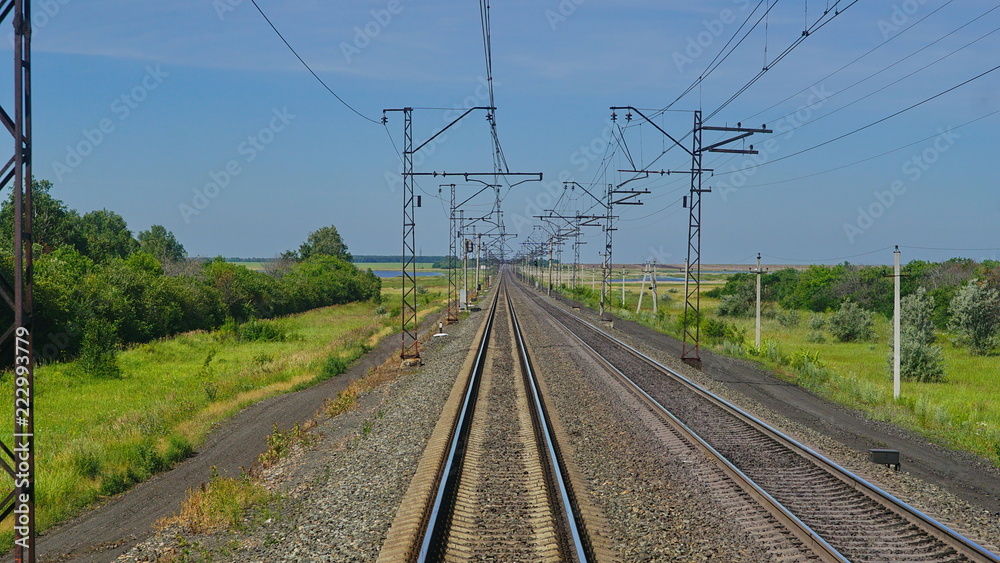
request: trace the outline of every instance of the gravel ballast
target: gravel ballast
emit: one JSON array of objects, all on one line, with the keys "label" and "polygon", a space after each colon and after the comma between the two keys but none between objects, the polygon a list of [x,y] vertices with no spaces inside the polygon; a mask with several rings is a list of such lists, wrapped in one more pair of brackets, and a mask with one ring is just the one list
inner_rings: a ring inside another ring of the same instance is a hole
[{"label": "gravel ballast", "polygon": [[[462,364],[485,312],[474,312],[467,320],[447,328],[450,336],[432,339],[421,353],[426,364],[360,397],[356,410],[319,422],[308,445],[297,448],[291,456],[260,473],[261,480],[282,499],[249,516],[242,531],[193,536],[171,526],[131,551],[121,560],[141,562],[181,556],[205,557],[217,561],[375,561]],[[625,561],[773,561],[774,547],[761,544],[760,536],[743,529],[723,496],[703,481],[707,470],[702,461],[664,446],[648,419],[639,415],[635,402],[602,375],[603,367],[561,335],[559,330],[521,304],[519,318],[550,402],[571,440],[566,448],[587,480],[591,500],[606,516],[611,545],[618,559]],[[627,334],[619,328],[614,335],[901,499],[995,551],[1000,540],[998,516],[948,493],[944,488],[909,475],[869,463],[866,454],[768,408],[710,376],[682,365],[671,351],[655,344],[659,339],[631,326]]]},{"label": "gravel ballast", "polygon": [[474,311],[466,320],[445,328],[449,336],[432,338],[422,349],[423,367],[404,369],[401,377],[359,397],[356,409],[322,421],[310,431],[309,445],[297,448],[289,457],[260,473],[260,478],[282,499],[248,521],[247,529],[239,532],[193,536],[174,526],[164,530],[123,557],[122,561],[153,561],[166,556],[199,555],[218,561],[374,561],[425,446],[463,363],[484,313]]}]

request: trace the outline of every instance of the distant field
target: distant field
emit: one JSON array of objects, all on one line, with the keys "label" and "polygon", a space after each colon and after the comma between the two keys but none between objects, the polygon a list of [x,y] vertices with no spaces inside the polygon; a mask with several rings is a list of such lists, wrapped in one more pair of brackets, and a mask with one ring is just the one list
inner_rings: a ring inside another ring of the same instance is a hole
[{"label": "distant field", "polygon": [[251,270],[260,271],[264,271],[265,262],[247,262],[239,261],[237,262],[231,262],[234,264],[243,266]]},{"label": "distant field", "polygon": [[[355,266],[363,270],[367,269],[378,270],[391,270],[396,269],[398,270],[402,268],[402,263],[396,262],[389,262],[385,263],[355,263]],[[428,262],[416,262],[416,269],[432,269],[434,263]]]},{"label": "distant field", "polygon": [[[362,270],[370,269],[375,270],[398,270],[402,268],[402,263],[395,263],[390,262],[386,263],[354,263],[356,267]],[[243,266],[251,270],[263,271],[267,262],[236,261],[231,263],[238,265]],[[433,263],[429,262],[417,262],[415,268],[423,270],[433,269]]]}]

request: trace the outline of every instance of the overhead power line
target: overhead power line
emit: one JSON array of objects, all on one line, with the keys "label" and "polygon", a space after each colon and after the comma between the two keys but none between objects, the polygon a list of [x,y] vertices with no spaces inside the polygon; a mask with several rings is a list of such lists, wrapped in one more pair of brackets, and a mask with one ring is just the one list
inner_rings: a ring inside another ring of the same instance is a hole
[{"label": "overhead power line", "polygon": [[[829,173],[850,167],[894,153],[938,137],[941,133],[937,133],[923,138],[863,159],[817,172],[787,179],[757,184],[745,185],[735,189],[742,189],[762,187],[797,181]],[[950,130],[958,130],[964,127],[992,116],[1000,112],[1000,110],[994,110],[994,111],[956,126],[950,128]]]},{"label": "overhead power line", "polygon": [[322,79],[298,53],[285,38],[257,3],[257,0],[250,0],[272,29],[301,63],[324,88],[331,94],[342,104],[360,117],[374,124],[380,124],[380,121],[371,118],[361,113],[342,98]]},{"label": "overhead power line", "polygon": [[896,112],[848,132],[828,140],[785,156],[767,162],[725,172],[730,174],[732,173],[754,169],[788,159],[803,154],[853,135],[900,115],[957,89],[1000,69],[1000,64],[990,69],[947,89],[922,100]]}]

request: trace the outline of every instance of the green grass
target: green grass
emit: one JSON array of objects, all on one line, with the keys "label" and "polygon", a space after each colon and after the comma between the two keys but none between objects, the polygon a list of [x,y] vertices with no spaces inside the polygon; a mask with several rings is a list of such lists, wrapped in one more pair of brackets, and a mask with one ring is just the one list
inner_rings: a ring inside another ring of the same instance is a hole
[{"label": "green grass", "polygon": [[[875,336],[867,342],[839,343],[826,330],[824,343],[810,342],[806,337],[815,330],[809,327],[809,312],[797,311],[801,318],[798,326],[786,327],[773,318],[762,319],[762,351],[754,350],[754,319],[719,318],[716,313],[719,301],[702,295],[700,308],[704,319],[721,320],[735,327],[745,337],[738,343],[702,336],[701,346],[726,355],[748,358],[775,372],[785,380],[799,384],[830,400],[867,413],[873,419],[891,422],[917,431],[947,447],[969,451],[1000,465],[1000,394],[1000,356],[974,356],[965,348],[954,345],[947,334],[938,334],[937,344],[942,346],[945,364],[945,381],[936,383],[903,382],[900,401],[892,399],[892,379],[887,367],[891,331],[890,320],[877,314],[875,318]],[[636,314],[639,284],[626,284],[626,309],[620,309],[621,289],[620,282],[613,284],[610,295],[613,313],[621,318],[637,321],[675,337],[681,337],[679,323],[684,306],[683,283],[661,283],[658,288],[660,297],[669,297],[668,301],[660,301],[660,316],[652,316],[650,295],[647,290],[642,311]],[[586,301],[589,306],[596,307],[598,292]],[[581,286],[589,290],[590,284],[587,279]],[[713,284],[703,284],[703,290],[711,289]]]},{"label": "green grass", "polygon": [[[374,304],[358,303],[320,309],[261,324],[278,326],[285,340],[240,339],[225,330],[214,333],[196,332],[133,347],[120,353],[121,379],[91,379],[78,376],[71,363],[38,366],[35,373],[35,413],[38,528],[43,531],[108,495],[118,493],[181,460],[201,444],[212,425],[261,399],[308,385],[327,377],[322,368],[331,356],[348,363],[394,328],[374,314]],[[12,547],[10,520],[0,532],[0,550]],[[11,373],[5,373],[0,381],[0,393],[13,394]],[[13,404],[0,405],[0,418],[11,420]],[[0,440],[11,443],[10,429],[0,433]]]},{"label": "green grass", "polygon": [[[948,447],[970,451],[1000,465],[1000,399],[995,392],[1000,386],[1000,356],[972,356],[967,348],[955,346],[946,335],[939,334],[937,344],[942,347],[945,364],[945,381],[934,383],[902,381],[900,401],[892,399],[892,378],[887,366],[891,343],[891,321],[876,315],[875,337],[868,342],[839,343],[827,333],[825,343],[810,342],[805,337],[812,331],[803,313],[803,320],[798,327],[785,327],[771,319],[762,319],[762,339],[773,340],[783,357],[803,350],[815,353],[830,376],[815,384],[798,371],[787,367],[780,359],[765,362],[772,368],[780,370],[786,378],[812,388],[824,397],[866,412],[874,419],[892,422],[918,431]],[[735,323],[748,331],[750,345],[753,341],[753,319],[742,319]]]}]

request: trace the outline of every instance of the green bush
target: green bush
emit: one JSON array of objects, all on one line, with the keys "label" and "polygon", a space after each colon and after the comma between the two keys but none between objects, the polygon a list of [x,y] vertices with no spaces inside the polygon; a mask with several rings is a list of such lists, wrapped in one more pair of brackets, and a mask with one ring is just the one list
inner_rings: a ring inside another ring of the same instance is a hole
[{"label": "green bush", "polygon": [[264,322],[255,319],[241,325],[238,330],[238,336],[240,340],[245,341],[274,342],[282,342],[288,339],[287,329],[280,325],[270,322]]},{"label": "green bush", "polygon": [[808,323],[810,329],[818,331],[824,329],[826,326],[826,319],[824,315],[819,313],[810,313]]},{"label": "green bush", "polygon": [[338,355],[334,354],[327,358],[322,367],[319,379],[324,380],[338,376],[346,372],[349,366],[349,362],[345,360]]},{"label": "green bush", "polygon": [[828,322],[831,334],[840,342],[849,342],[867,340],[873,335],[874,326],[873,313],[862,308],[855,302],[848,300],[841,305],[840,309],[831,316]]},{"label": "green bush", "polygon": [[800,323],[801,317],[797,311],[783,310],[776,314],[776,319],[780,325],[786,328],[792,328],[797,327]]},{"label": "green bush", "polygon": [[[926,382],[938,382],[943,381],[945,377],[943,353],[940,347],[927,344],[914,339],[903,337],[900,344],[901,353],[900,372],[901,379],[909,381]],[[889,376],[893,377],[894,365],[894,354],[891,350],[887,358],[887,367]]]},{"label": "green bush", "polygon": [[826,343],[826,338],[824,333],[819,331],[810,331],[805,338],[807,342],[814,343]]},{"label": "green bush", "polygon": [[911,340],[927,344],[933,343],[935,336],[935,329],[932,319],[934,308],[934,300],[922,286],[912,294],[901,299],[901,331],[908,333]]},{"label": "green bush", "polygon": [[79,360],[76,363],[76,367],[83,375],[95,378],[120,378],[122,374],[118,359],[118,340],[116,326],[105,320],[97,318],[88,320],[85,327]]},{"label": "green bush", "polygon": [[959,336],[961,341],[969,346],[971,353],[978,355],[987,354],[994,347],[997,333],[1000,328],[1000,291],[981,283],[976,279],[972,279],[958,291],[950,305],[951,319],[949,326]]}]

